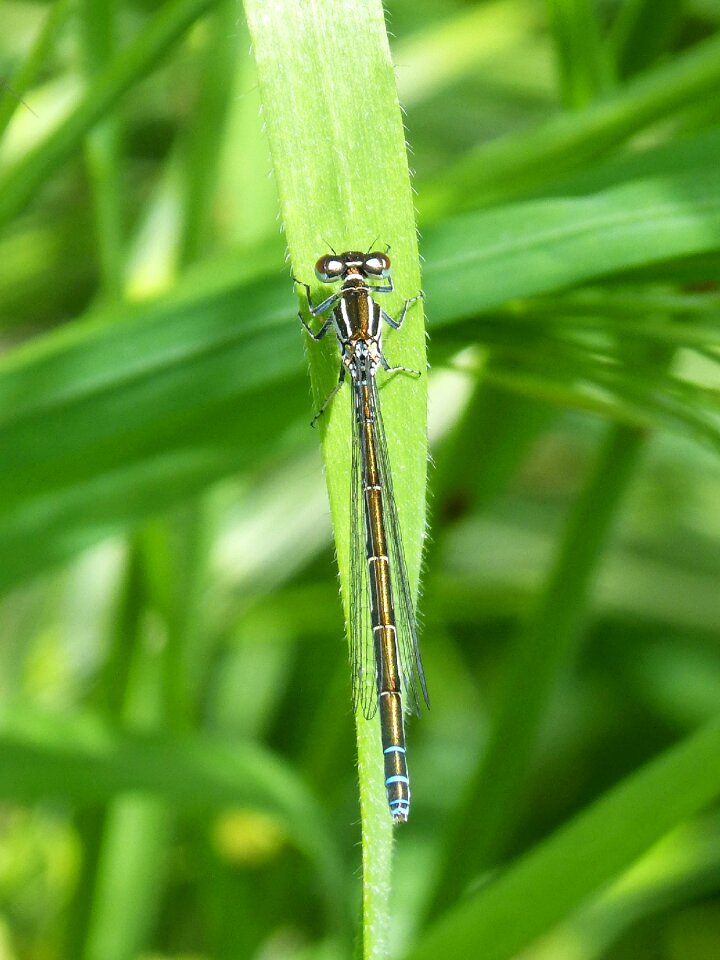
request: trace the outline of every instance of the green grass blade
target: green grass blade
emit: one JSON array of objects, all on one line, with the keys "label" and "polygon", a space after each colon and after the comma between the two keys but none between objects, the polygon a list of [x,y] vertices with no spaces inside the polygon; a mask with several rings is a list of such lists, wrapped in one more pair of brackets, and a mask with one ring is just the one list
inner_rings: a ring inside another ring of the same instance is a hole
[{"label": "green grass blade", "polygon": [[[631,930],[646,922],[652,927],[658,916],[673,910],[683,911],[697,902],[714,896],[716,878],[720,864],[719,826],[717,816],[711,812],[672,831],[641,858],[601,895],[593,899],[589,907],[576,912],[528,951],[526,960],[554,960],[561,956],[568,959],[568,948],[574,960],[601,960]],[[570,944],[580,944],[578,953]]]},{"label": "green grass blade", "polygon": [[0,96],[0,138],[3,135],[15,111],[21,104],[17,97],[23,97],[45,67],[72,8],[72,0],[55,0],[47,15],[45,22],[25,60],[11,80],[11,88],[15,96]]},{"label": "green grass blade", "polygon": [[455,8],[442,20],[433,19],[407,36],[394,38],[393,51],[398,68],[398,77],[403,105],[407,107],[433,96],[479,70],[489,62],[511,55],[523,40],[541,30],[544,18],[543,6],[532,0],[490,0],[479,5],[462,5]]},{"label": "green grass blade", "polygon": [[[333,3],[331,17],[321,3],[298,4],[289,0],[245,0],[258,71],[264,118],[271,148],[284,225],[295,276],[311,284],[316,300],[323,295],[313,277],[313,263],[331,246],[338,251],[391,245],[396,293],[387,299],[387,311],[397,315],[403,298],[417,294],[420,284],[415,222],[404,135],[381,3],[376,0],[362,5],[362,16],[352,0]],[[417,379],[394,377],[382,391],[385,423],[394,475],[394,484],[412,584],[417,592],[425,520],[426,440],[426,376]],[[385,805],[377,723],[357,719],[364,862],[364,956],[384,957],[392,825]],[[349,611],[349,561],[350,427],[349,396],[345,390],[327,412],[320,427],[345,609]],[[391,361],[425,371],[425,343],[422,310],[413,310],[401,334],[387,337],[386,352]],[[337,382],[340,359],[330,336],[322,348],[308,349],[316,409]],[[298,324],[294,351],[298,352],[301,338]]]},{"label": "green grass blade", "polygon": [[[256,462],[291,420],[301,399],[300,358],[291,354],[296,332],[288,319],[287,291],[262,283],[246,287],[242,302],[247,311],[239,318],[236,288],[111,314],[109,321],[67,329],[6,359],[2,396],[4,449],[14,466],[2,474],[3,517],[0,521],[5,585],[31,575],[39,559],[34,542],[45,537],[45,561],[56,562],[98,539],[162,511],[221,476]],[[268,403],[279,381],[284,385],[281,396]]]},{"label": "green grass blade", "polygon": [[618,426],[609,433],[591,477],[574,506],[549,575],[534,612],[509,654],[500,702],[483,758],[473,778],[462,811],[453,823],[452,836],[443,859],[444,868],[437,888],[435,909],[440,912],[457,898],[472,875],[494,866],[503,856],[521,804],[521,788],[532,760],[541,727],[558,678],[581,639],[591,585],[627,485],[633,474],[645,437],[645,432]]},{"label": "green grass blade", "polygon": [[[699,385],[682,382],[659,369],[654,376],[639,377],[637,382],[631,379],[632,368],[624,367],[616,371],[606,369],[614,363],[612,357],[597,363],[583,361],[582,346],[571,352],[560,349],[536,350],[537,355],[528,363],[522,351],[510,352],[501,347],[499,362],[490,374],[498,384],[503,377],[510,388],[514,374],[520,376],[519,393],[551,400],[545,392],[554,387],[560,394],[552,401],[557,405],[599,412],[626,425],[669,430],[702,442],[717,452],[720,448],[720,433],[717,422],[718,392],[705,390]],[[539,390],[528,389],[534,381]],[[548,365],[556,368],[548,373]]]},{"label": "green grass blade", "polygon": [[121,793],[134,792],[150,794],[169,802],[175,810],[204,811],[226,807],[253,807],[277,816],[293,843],[313,860],[319,873],[328,904],[336,907],[344,889],[341,870],[325,813],[289,767],[255,743],[226,742],[201,736],[128,732],[106,725],[93,716],[48,714],[20,708],[15,704],[4,709],[0,718],[0,746],[5,760],[0,771],[0,795],[8,800],[32,802],[52,796],[78,804],[108,802]]},{"label": "green grass blade", "polygon": [[213,209],[213,196],[217,180],[217,171],[220,161],[218,146],[221,142],[232,92],[232,79],[238,53],[237,22],[237,6],[234,0],[222,0],[210,19],[210,28],[201,77],[202,82],[197,94],[197,104],[186,140],[183,170],[184,188],[183,220],[179,258],[181,264],[193,263],[207,249]]},{"label": "green grass blade", "polygon": [[633,774],[466,902],[446,915],[421,938],[406,960],[435,960],[440,956],[482,956],[484,960],[509,960],[541,934],[588,901],[589,897],[630,866],[640,855],[672,829],[700,811],[720,794],[720,721],[713,721]]},{"label": "green grass blade", "polygon": [[0,225],[4,224],[25,207],[45,181],[80,145],[84,136],[119,100],[132,86],[151,72],[187,29],[213,4],[216,0],[173,0],[163,5],[135,39],[114,59],[98,77],[70,115],[37,146],[0,176]]},{"label": "green grass blade", "polygon": [[720,37],[713,36],[670,62],[644,74],[617,93],[577,113],[561,115],[538,127],[502,138],[479,148],[460,160],[453,168],[444,170],[441,182],[427,185],[420,195],[421,218],[436,218],[449,210],[492,202],[553,182],[560,174],[578,167],[668,114],[694,105],[705,97],[712,96],[720,79]]},{"label": "green grass blade", "polygon": [[[74,954],[90,960],[132,960],[141,949],[164,892],[163,867],[169,857],[170,841],[178,819],[174,805],[152,795],[116,796],[111,803],[84,810],[79,823],[90,828],[83,830],[83,874],[79,887],[87,896],[78,900],[77,935],[82,937],[83,947]],[[123,627],[130,627],[121,638],[127,649],[128,671],[120,669],[118,680],[124,687],[118,691],[115,711],[108,700],[112,679],[105,677],[105,697],[98,697],[107,725],[117,728],[124,722],[130,729],[148,734],[167,734],[169,728],[166,690],[169,654],[174,638],[170,637],[162,652],[153,651],[147,641],[146,625],[148,616],[155,616],[160,624],[162,615],[150,597],[148,569],[150,552],[142,536],[132,543],[128,557],[127,584],[129,589],[123,600],[112,640],[116,640]],[[112,651],[105,672],[117,666],[119,651]]]},{"label": "green grass blade", "polygon": [[518,296],[537,295],[649,263],[716,249],[720,218],[720,172],[714,162],[687,173],[630,181],[585,197],[540,199],[454,217],[426,234],[423,248],[427,261],[425,274],[432,325],[442,324],[456,315],[464,298],[467,314],[496,306]]},{"label": "green grass blade", "polygon": [[[142,627],[143,620],[145,580],[138,543],[132,543],[129,549],[124,572],[120,579],[117,601],[104,665],[95,687],[92,706],[108,722],[120,723],[127,700],[134,665],[144,653]],[[83,854],[63,936],[64,955],[83,957],[98,913],[96,905],[99,894],[99,878],[104,872],[104,849],[107,842],[112,807],[108,803],[80,807],[75,816],[75,828],[82,846]],[[159,845],[166,841],[167,833],[156,819],[158,841],[150,841],[159,860]],[[156,799],[134,798],[137,805],[147,804],[156,809],[161,805]],[[133,939],[128,930],[128,940]]]},{"label": "green grass blade", "polygon": [[174,804],[152,797],[127,796],[116,799],[106,820],[97,883],[87,930],[83,960],[132,960],[142,953],[167,895],[165,880],[172,851]]},{"label": "green grass blade", "polygon": [[712,126],[693,135],[663,143],[645,150],[625,151],[600,164],[573,173],[554,182],[542,191],[543,195],[567,196],[594,193],[617,185],[623,181],[664,177],[687,173],[692,169],[708,169],[708,160],[720,151],[720,128]]},{"label": "green grass blade", "polygon": [[618,74],[622,77],[628,76],[645,69],[668,50],[680,30],[684,5],[676,0],[626,0],[621,6],[612,29],[612,44],[618,65]]},{"label": "green grass blade", "polygon": [[[105,118],[87,134],[85,149],[86,164],[91,185],[99,265],[103,283],[102,295],[117,300],[122,296],[124,259],[123,252],[123,196],[120,157],[121,118],[116,114]],[[116,31],[117,7],[116,0],[83,0],[80,8],[83,48],[82,55],[89,86],[117,51]]]},{"label": "green grass blade", "polygon": [[585,106],[594,99],[597,94],[608,89],[610,73],[606,55],[601,40],[596,4],[591,0],[547,0],[556,51],[562,101],[567,107],[576,108]]}]

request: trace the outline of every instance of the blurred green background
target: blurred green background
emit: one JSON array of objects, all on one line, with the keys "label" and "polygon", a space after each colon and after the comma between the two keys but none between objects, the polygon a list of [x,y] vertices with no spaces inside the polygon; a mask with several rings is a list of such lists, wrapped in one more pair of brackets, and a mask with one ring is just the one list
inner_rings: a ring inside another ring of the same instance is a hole
[{"label": "blurred green background", "polygon": [[[222,0],[59,0],[52,4],[14,0],[0,6],[0,638],[0,960],[201,960],[348,957],[356,937],[360,892],[359,818],[347,657],[318,437],[308,426],[312,407],[247,32],[239,5]],[[422,949],[425,928],[470,890],[490,890],[497,874],[592,803],[720,713],[720,486],[717,358],[720,285],[720,2],[713,0],[388,1],[386,9],[417,194],[430,340],[430,520],[421,603],[423,652],[434,709],[410,726],[414,814],[397,836],[389,952]],[[720,792],[712,749],[689,786],[680,777],[644,799],[665,826],[609,812],[596,850],[576,849],[584,878],[545,876],[536,899],[508,898],[496,930],[487,919],[482,957],[553,960],[715,960],[720,954],[720,817],[708,803]],[[605,844],[623,849],[615,865],[593,873]]]}]

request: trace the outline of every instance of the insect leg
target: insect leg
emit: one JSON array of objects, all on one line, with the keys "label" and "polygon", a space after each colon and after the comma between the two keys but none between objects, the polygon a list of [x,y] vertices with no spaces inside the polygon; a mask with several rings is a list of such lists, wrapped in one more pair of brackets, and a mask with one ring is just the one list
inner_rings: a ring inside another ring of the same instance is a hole
[{"label": "insect leg", "polygon": [[293,281],[298,285],[304,287],[309,312],[312,316],[316,316],[328,309],[333,304],[341,298],[341,294],[336,292],[317,305],[313,304],[309,285],[293,277]]},{"label": "insect leg", "polygon": [[347,369],[344,363],[340,368],[340,372],[338,382],[334,388],[326,398],[322,405],[311,421],[311,426],[314,426],[343,384],[345,379]]},{"label": "insect leg", "polygon": [[395,329],[399,329],[402,325],[405,319],[408,310],[411,305],[420,300],[425,300],[424,294],[422,292],[412,298],[406,299],[400,316],[397,321],[388,315],[385,311],[381,311],[382,319]]},{"label": "insect leg", "polygon": [[421,377],[421,372],[417,370],[403,366],[390,366],[383,354],[380,354],[380,364],[387,373],[392,374],[403,372],[417,377]]},{"label": "insect leg", "polygon": [[392,277],[387,277],[388,282],[386,285],[374,286],[368,284],[369,288],[372,292],[389,293],[394,292],[394,286],[393,282]]},{"label": "insect leg", "polygon": [[316,341],[321,341],[333,324],[333,318],[332,314],[325,321],[320,329],[317,333],[313,332],[312,330],[305,320],[301,312],[299,312],[298,316],[304,328],[311,338]]}]

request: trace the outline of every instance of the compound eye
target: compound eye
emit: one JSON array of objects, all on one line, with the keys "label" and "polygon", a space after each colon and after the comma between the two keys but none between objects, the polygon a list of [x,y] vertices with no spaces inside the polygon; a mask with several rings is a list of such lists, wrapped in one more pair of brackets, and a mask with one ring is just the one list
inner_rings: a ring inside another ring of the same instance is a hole
[{"label": "compound eye", "polygon": [[315,268],[316,275],[321,282],[328,283],[332,282],[340,278],[345,270],[345,264],[340,258],[331,255],[327,255],[320,258],[317,262]]},{"label": "compound eye", "polygon": [[383,277],[388,276],[390,271],[390,259],[386,254],[379,252],[372,252],[365,257],[364,269],[367,273]]}]

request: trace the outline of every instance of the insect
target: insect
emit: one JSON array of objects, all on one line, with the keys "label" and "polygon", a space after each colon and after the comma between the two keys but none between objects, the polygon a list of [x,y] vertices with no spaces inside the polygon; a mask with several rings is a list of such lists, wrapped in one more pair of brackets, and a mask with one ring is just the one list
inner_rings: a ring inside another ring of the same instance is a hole
[{"label": "insect", "polygon": [[342,359],[338,382],[313,419],[314,425],[350,374],[352,421],[350,649],[351,653],[353,709],[362,708],[365,717],[371,719],[379,709],[386,786],[389,808],[395,822],[408,820],[410,792],[404,730],[404,708],[419,712],[421,696],[429,708],[429,700],[417,638],[417,625],[393,489],[392,476],[376,381],[378,367],[390,375],[398,373],[420,376],[419,371],[389,364],[382,351],[383,323],[400,330],[411,305],[422,298],[422,294],[406,300],[398,320],[391,318],[372,297],[394,291],[388,253],[350,251],[322,256],[314,268],[319,281],[328,284],[341,281],[340,289],[315,306],[308,284],[295,280],[306,292],[308,311],[313,318],[328,313],[317,333],[299,316],[308,335],[318,342],[334,327]]}]

